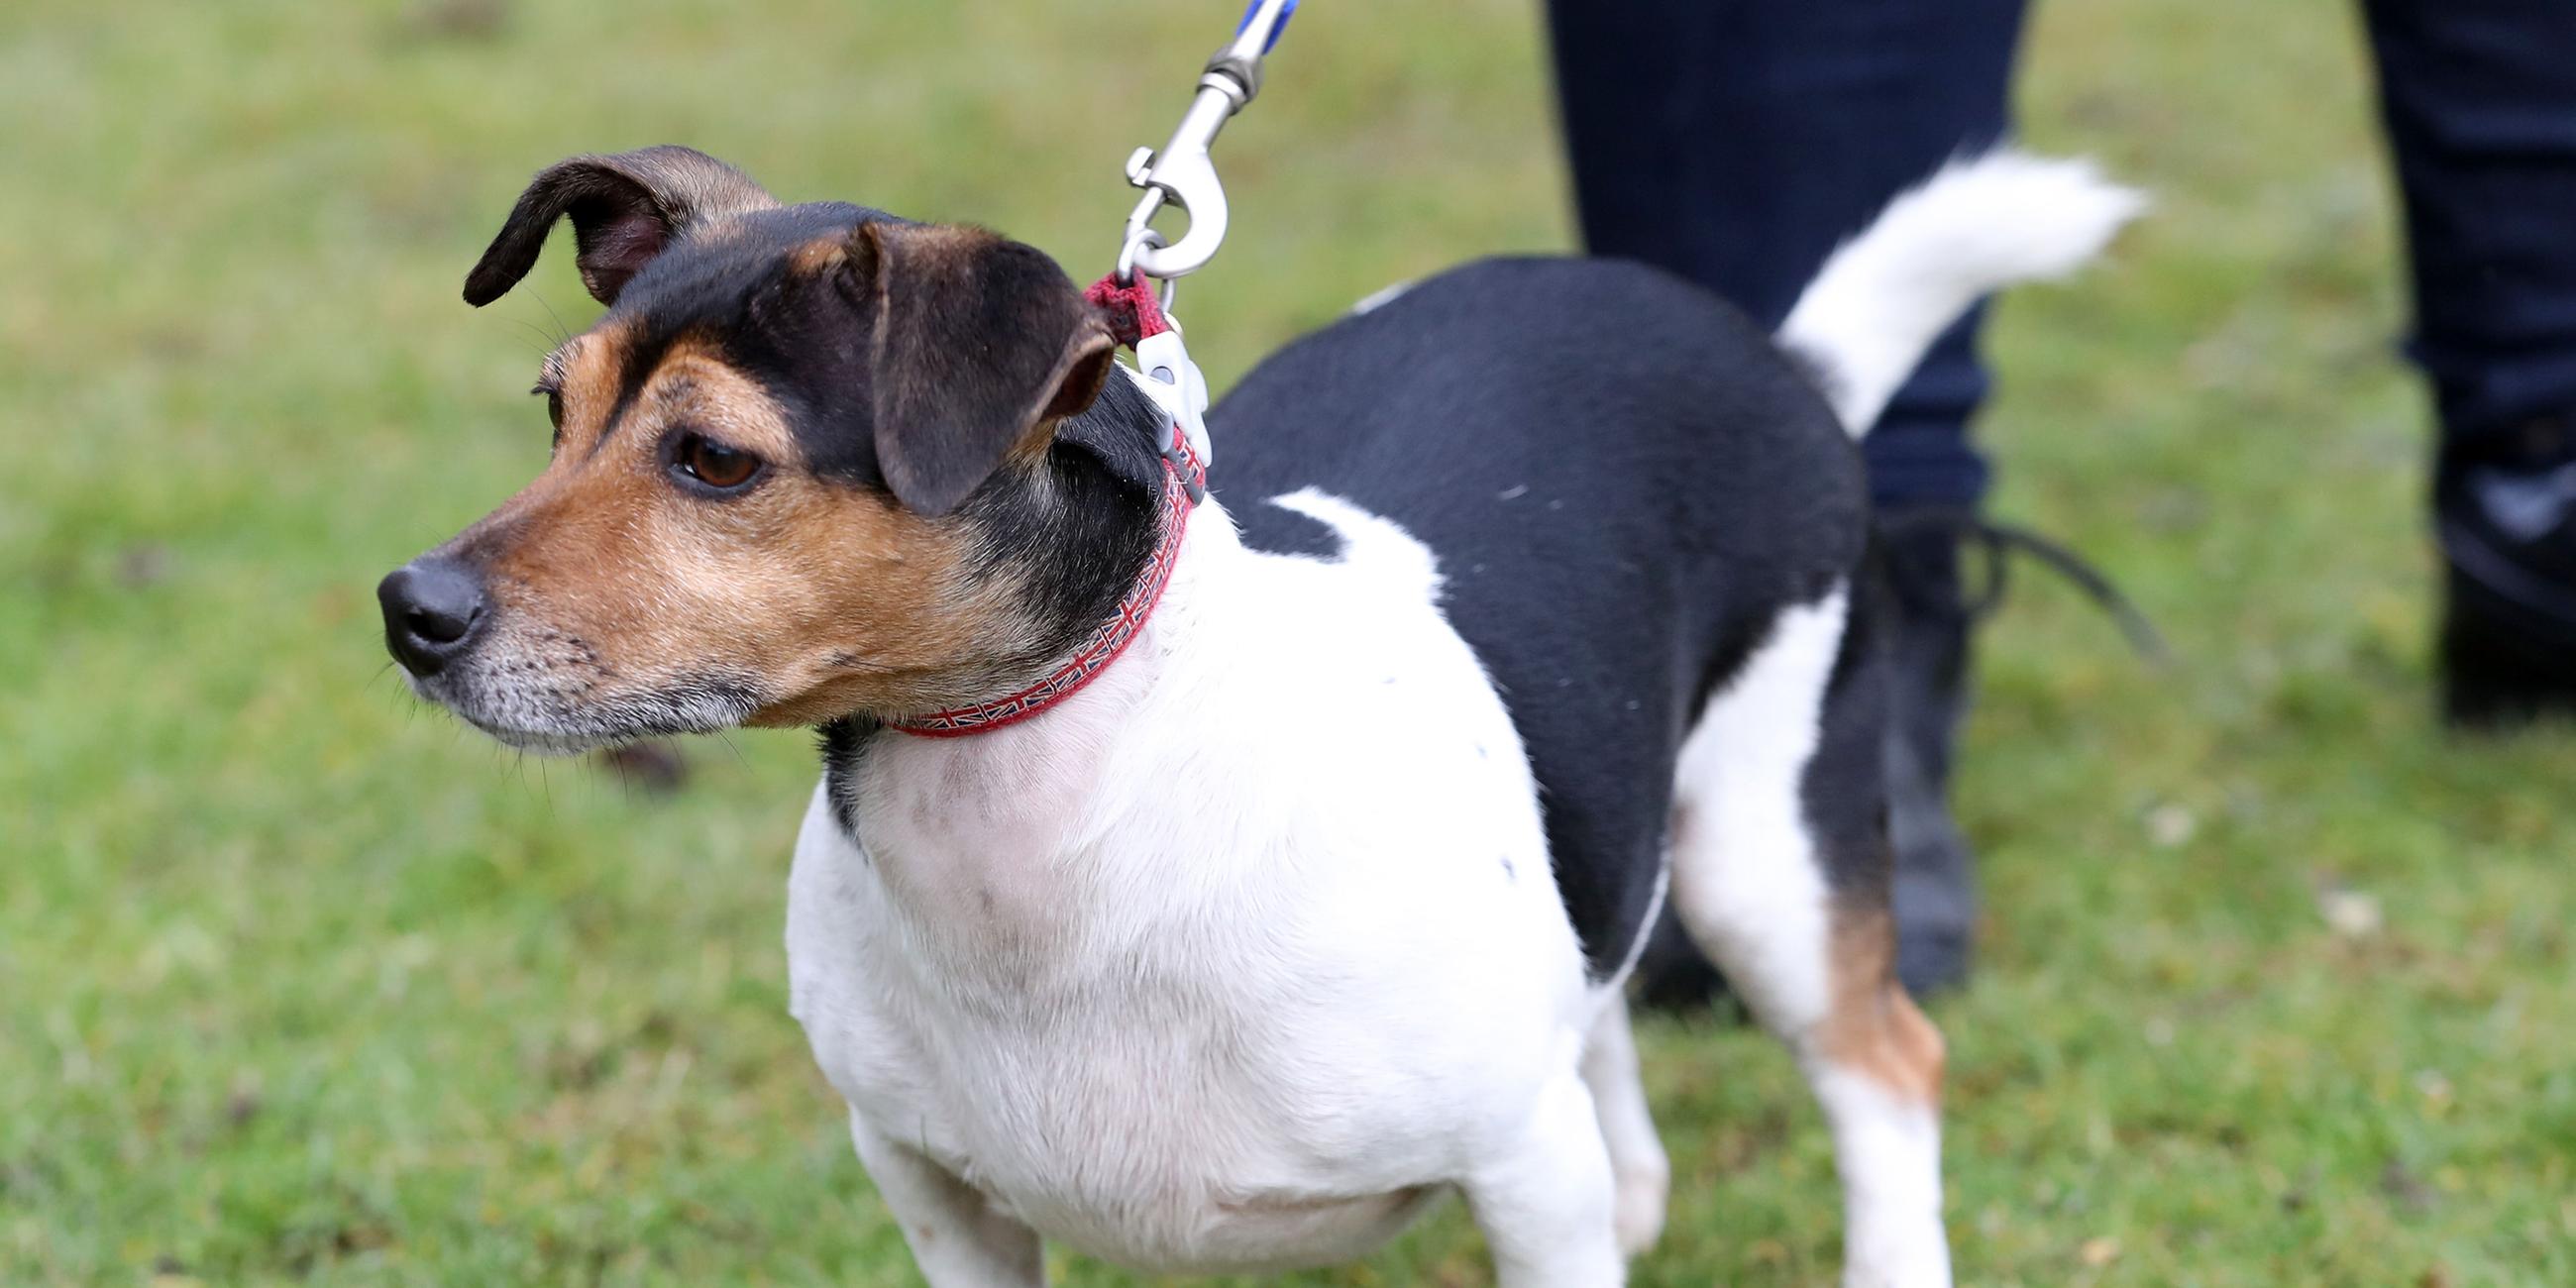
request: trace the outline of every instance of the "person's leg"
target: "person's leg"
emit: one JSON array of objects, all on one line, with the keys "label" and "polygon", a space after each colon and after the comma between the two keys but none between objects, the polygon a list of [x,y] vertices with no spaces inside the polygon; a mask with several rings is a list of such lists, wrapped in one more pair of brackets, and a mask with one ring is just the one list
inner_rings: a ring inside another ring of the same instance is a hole
[{"label": "person's leg", "polygon": [[[1952,157],[1997,143],[2008,129],[2009,84],[2025,0],[1553,0],[1549,8],[1563,114],[1585,242],[1593,254],[1641,259],[1703,283],[1774,326],[1834,247],[1863,228],[1888,199]],[[1974,911],[1969,855],[1949,820],[1946,801],[1950,743],[1963,707],[1968,621],[1958,590],[1956,524],[1907,519],[1972,513],[1987,486],[1986,466],[1969,444],[1965,427],[1987,391],[1972,317],[1941,339],[1865,443],[1898,610],[1892,657],[1898,701],[1889,750],[1902,976],[1920,994],[1963,978]],[[1705,993],[1709,976],[1668,917],[1641,972],[1650,995],[1667,1002]]]},{"label": "person's leg", "polygon": [[2443,430],[2435,487],[2436,521],[2448,564],[2450,597],[2443,639],[2446,703],[2454,718],[2477,724],[2553,708],[2576,713],[2576,15],[2563,0],[2364,0],[2363,9],[2379,61],[2384,116],[2404,201],[2412,257],[2416,321],[2410,352],[2432,381]]},{"label": "person's leg", "polygon": [[[1585,244],[1592,254],[1644,260],[1700,282],[1775,326],[1831,250],[1864,227],[1896,192],[1925,178],[1946,159],[1998,143],[2008,129],[2009,82],[2026,0],[1820,0],[1794,5],[1731,0],[1558,0],[1549,7],[1561,102]],[[1964,426],[1988,387],[1975,355],[1973,318],[1947,335],[1896,399],[1868,444],[1874,488],[1886,502],[1972,506],[1983,494],[1986,470],[1965,442]]]}]

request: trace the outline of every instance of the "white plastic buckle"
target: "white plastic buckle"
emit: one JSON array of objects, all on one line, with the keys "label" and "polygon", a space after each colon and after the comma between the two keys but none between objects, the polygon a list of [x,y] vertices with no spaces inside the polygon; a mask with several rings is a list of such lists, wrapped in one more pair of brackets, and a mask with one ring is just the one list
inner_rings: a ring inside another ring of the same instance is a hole
[{"label": "white plastic buckle", "polygon": [[1209,401],[1206,383],[1200,369],[1188,355],[1177,324],[1155,335],[1141,340],[1135,346],[1144,391],[1182,427],[1186,441],[1204,469],[1212,464],[1211,445],[1203,416]]}]

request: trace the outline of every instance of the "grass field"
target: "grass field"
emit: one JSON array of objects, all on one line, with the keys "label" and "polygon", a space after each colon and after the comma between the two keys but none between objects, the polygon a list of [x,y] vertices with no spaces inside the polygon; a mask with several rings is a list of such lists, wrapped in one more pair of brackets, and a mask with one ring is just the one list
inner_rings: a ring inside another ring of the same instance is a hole
[{"label": "grass field", "polygon": [[[783,1004],[781,881],[813,767],[804,736],[756,733],[692,746],[687,790],[653,797],[583,762],[519,761],[417,706],[383,664],[370,585],[533,474],[547,450],[543,412],[523,394],[548,335],[593,313],[559,248],[525,289],[480,314],[457,301],[460,278],[531,170],[565,153],[684,140],[737,161],[789,199],[834,196],[1009,229],[1092,274],[1112,251],[1127,149],[1159,139],[1228,17],[1213,0],[1101,6],[831,0],[351,3],[11,0],[0,15],[0,765],[0,1283],[915,1283]],[[2356,31],[2344,6],[2231,0],[2054,0],[2040,6],[2023,100],[2036,144],[2097,153],[2162,199],[2107,270],[2008,302],[1991,337],[2005,383],[1990,423],[2003,515],[2068,538],[2114,572],[2166,629],[2177,660],[2146,666],[2073,594],[2031,575],[1988,631],[1960,810],[1985,857],[1991,917],[1981,980],[1935,1010],[1953,1040],[1949,1213],[1964,1281],[2000,1284],[2576,1284],[2575,734],[2454,742],[2428,719],[2422,398],[2390,350],[2403,309]],[[1356,4],[1319,0],[1287,38],[1265,94],[1220,149],[1237,205],[1233,244],[1183,301],[1215,379],[1382,284],[1486,251],[1563,247],[1570,238],[1532,3]],[[1839,1258],[1828,1148],[1784,1055],[1753,1032],[1660,1022],[1647,1032],[1653,1094],[1679,1173],[1672,1228],[1639,1285],[1827,1283]],[[1475,1235],[1454,1210],[1368,1265],[1303,1284],[1487,1283]],[[1062,1283],[1137,1282],[1064,1257]]]}]

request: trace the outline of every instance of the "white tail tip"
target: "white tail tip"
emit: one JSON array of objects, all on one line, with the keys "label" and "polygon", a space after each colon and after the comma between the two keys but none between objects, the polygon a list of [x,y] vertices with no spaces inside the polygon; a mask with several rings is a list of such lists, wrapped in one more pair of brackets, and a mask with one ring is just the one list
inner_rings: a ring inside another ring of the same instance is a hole
[{"label": "white tail tip", "polygon": [[2147,208],[2146,195],[2106,179],[2091,161],[2042,158],[2007,149],[1950,163],[1923,184],[1896,197],[1870,227],[1835,252],[1800,298],[1777,336],[1783,345],[1816,365],[1837,415],[1855,437],[1866,433],[1939,335],[1979,299],[2015,282],[2064,277],[2096,256],[2123,225]]}]

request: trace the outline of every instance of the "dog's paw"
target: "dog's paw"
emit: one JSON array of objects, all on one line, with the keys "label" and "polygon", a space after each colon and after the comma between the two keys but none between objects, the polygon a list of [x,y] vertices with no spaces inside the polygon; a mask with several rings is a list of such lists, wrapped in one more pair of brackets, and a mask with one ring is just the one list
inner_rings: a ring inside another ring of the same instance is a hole
[{"label": "dog's paw", "polygon": [[1632,1259],[1650,1250],[1658,1240],[1665,1224],[1669,1184],[1669,1167],[1660,1165],[1650,1168],[1632,1165],[1619,1174],[1615,1196],[1614,1227],[1619,1249],[1625,1257]]}]

